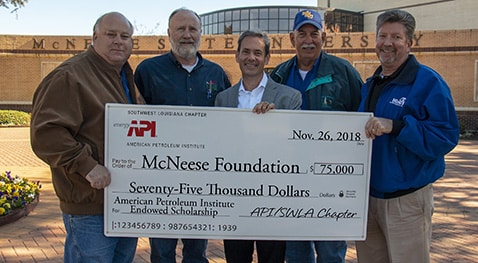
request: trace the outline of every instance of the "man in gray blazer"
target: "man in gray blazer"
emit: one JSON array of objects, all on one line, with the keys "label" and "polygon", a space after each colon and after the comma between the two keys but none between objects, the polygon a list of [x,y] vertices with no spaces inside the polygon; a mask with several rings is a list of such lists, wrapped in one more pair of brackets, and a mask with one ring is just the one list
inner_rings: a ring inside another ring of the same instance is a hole
[{"label": "man in gray blazer", "polygon": [[273,108],[282,109],[300,109],[301,103],[301,94],[297,90],[276,82],[269,78],[264,71],[264,66],[268,64],[270,57],[270,41],[266,33],[251,31],[247,31],[242,33],[238,40],[238,48],[235,55],[236,61],[239,64],[242,75],[241,80],[230,88],[223,91],[218,94],[215,101],[215,106],[226,107],[249,108],[254,109],[254,112],[265,112]]},{"label": "man in gray blazer", "polygon": [[[274,82],[264,71],[264,66],[269,63],[270,55],[270,41],[268,37],[265,33],[252,31],[247,31],[242,33],[238,40],[238,48],[235,55],[236,61],[239,64],[242,75],[241,80],[236,84],[218,94],[215,100],[215,106],[226,107],[232,107],[252,109],[257,113],[264,113],[272,109],[300,109],[302,102],[302,97],[299,91],[285,85]],[[280,263],[285,261],[285,241],[224,240],[224,248],[226,259],[228,263],[237,263],[252,262],[254,247],[254,242],[256,243],[258,263]]]}]

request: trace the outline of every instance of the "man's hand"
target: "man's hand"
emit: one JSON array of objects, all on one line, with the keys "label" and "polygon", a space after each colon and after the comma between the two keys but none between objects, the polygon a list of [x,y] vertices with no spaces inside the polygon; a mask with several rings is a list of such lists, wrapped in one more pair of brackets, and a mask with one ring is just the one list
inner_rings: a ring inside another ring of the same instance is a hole
[{"label": "man's hand", "polygon": [[111,182],[111,176],[109,171],[104,166],[97,164],[86,176],[85,178],[89,181],[91,186],[94,188],[98,189],[102,189],[109,185]]},{"label": "man's hand", "polygon": [[384,118],[372,117],[367,122],[365,126],[365,133],[367,137],[368,138],[375,139],[376,136],[380,136],[384,134],[388,134],[391,133],[393,126],[393,120]]},{"label": "man's hand", "polygon": [[261,102],[255,105],[252,111],[255,113],[260,114],[262,114],[268,112],[270,110],[274,109],[275,107],[274,103],[270,103],[263,101],[265,102]]}]

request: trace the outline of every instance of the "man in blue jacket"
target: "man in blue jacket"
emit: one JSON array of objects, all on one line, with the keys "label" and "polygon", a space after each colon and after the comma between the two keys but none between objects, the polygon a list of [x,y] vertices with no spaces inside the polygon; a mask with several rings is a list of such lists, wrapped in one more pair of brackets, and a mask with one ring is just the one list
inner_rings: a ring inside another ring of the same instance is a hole
[{"label": "man in blue jacket", "polygon": [[[303,10],[296,13],[293,30],[290,34],[290,40],[296,51],[296,56],[278,65],[272,72],[270,76],[275,81],[297,89],[302,92],[302,110],[310,110],[356,111],[360,102],[360,89],[363,82],[358,72],[348,61],[326,53],[321,49],[327,35],[323,30],[322,22],[320,14],[313,10]],[[286,262],[291,263],[340,263],[345,262],[347,245],[345,241],[288,241],[286,247]]]},{"label": "man in blue jacket", "polygon": [[451,151],[458,143],[459,135],[459,125],[449,87],[439,74],[432,69],[419,63],[414,56],[410,54],[415,27],[415,19],[410,13],[400,10],[390,10],[379,15],[377,19],[376,45],[375,50],[381,64],[372,76],[365,83],[362,90],[362,101],[358,111],[373,112],[375,116],[366,123],[365,130],[367,137],[374,139],[372,151],[370,193],[366,241],[356,241],[357,253],[359,262],[373,263],[394,262],[430,262],[429,252],[432,232],[433,194],[432,183],[443,176],[445,167],[444,155]]}]

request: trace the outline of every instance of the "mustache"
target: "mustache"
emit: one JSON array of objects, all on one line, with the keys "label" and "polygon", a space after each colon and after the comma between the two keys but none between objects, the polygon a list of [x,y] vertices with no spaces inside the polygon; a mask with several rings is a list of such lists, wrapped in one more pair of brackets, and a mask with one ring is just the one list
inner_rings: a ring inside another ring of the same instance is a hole
[{"label": "mustache", "polygon": [[316,45],[314,44],[305,44],[301,46],[301,49],[312,48],[316,48]]}]

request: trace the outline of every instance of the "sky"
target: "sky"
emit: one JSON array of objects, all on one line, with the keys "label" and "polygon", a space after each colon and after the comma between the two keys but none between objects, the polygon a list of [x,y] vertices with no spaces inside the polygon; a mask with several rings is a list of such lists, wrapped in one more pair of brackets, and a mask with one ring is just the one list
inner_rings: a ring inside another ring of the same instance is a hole
[{"label": "sky", "polygon": [[150,0],[137,0],[133,1],[121,0],[28,0],[24,7],[20,8],[13,12],[14,6],[9,9],[0,7],[0,35],[91,35],[93,25],[98,17],[107,12],[118,11],[125,15],[135,27],[135,35],[166,35],[168,18],[170,13],[177,8],[184,7],[191,9],[201,14],[223,9],[250,6],[266,6],[271,5],[284,6],[288,5],[307,6],[317,6],[317,0],[297,0],[293,1],[279,0],[238,0],[234,1],[222,0],[176,0],[172,1]]}]

